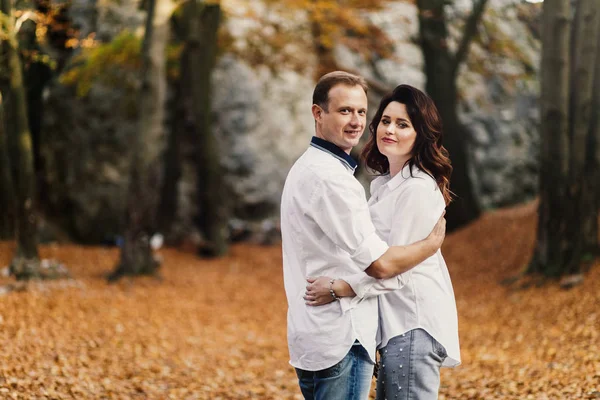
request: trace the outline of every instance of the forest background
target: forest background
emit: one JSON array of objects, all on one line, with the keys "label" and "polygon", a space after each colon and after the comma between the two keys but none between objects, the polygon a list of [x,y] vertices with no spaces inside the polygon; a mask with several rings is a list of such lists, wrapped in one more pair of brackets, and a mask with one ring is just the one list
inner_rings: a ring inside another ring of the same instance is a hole
[{"label": "forest background", "polygon": [[[509,0],[439,1],[284,0],[244,1],[102,1],[0,0],[0,209],[0,262],[5,263],[0,312],[5,362],[0,370],[0,392],[14,398],[291,398],[299,396],[286,362],[278,218],[279,201],[284,179],[291,164],[305,149],[314,129],[309,104],[316,78],[337,68],[365,75],[370,85],[369,100],[371,113],[382,95],[401,82],[426,90],[438,106],[445,125],[445,139],[453,164],[452,189],[458,197],[447,210],[449,236],[444,246],[457,292],[465,363],[441,390],[445,398],[600,398],[597,305],[598,211],[600,207],[600,7],[595,0],[547,0],[543,3]],[[233,365],[221,353],[239,339]],[[357,174],[366,187],[372,176],[362,169]],[[244,358],[257,361],[249,373],[244,372]],[[159,276],[162,280],[132,279],[136,275]],[[273,356],[268,357],[252,348],[257,343]],[[255,297],[246,307],[239,300]],[[212,360],[216,368],[203,368]]]}]

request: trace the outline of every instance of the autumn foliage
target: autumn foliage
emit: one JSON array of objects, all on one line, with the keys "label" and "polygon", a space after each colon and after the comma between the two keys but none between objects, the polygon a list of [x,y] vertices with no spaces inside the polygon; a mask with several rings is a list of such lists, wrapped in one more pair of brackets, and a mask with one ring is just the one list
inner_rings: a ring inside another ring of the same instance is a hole
[{"label": "autumn foliage", "polygon": [[[42,257],[64,260],[75,279],[17,286],[10,278],[1,278],[0,322],[0,399],[300,399],[294,373],[289,364],[286,343],[286,304],[282,281],[280,247],[234,246],[231,255],[219,260],[201,261],[190,251],[169,249],[159,252],[164,259],[161,278],[138,278],[109,285],[104,278],[118,260],[118,249],[52,244],[41,248]],[[600,265],[593,266],[583,284],[565,292],[554,284],[518,289],[502,286],[499,281],[514,274],[527,262],[533,248],[536,218],[536,203],[488,213],[473,224],[449,236],[443,248],[452,276],[458,304],[463,364],[455,370],[443,370],[440,399],[597,399],[600,395],[600,324],[598,316]],[[0,265],[8,264],[14,244],[0,242]]]},{"label": "autumn foliage", "polygon": [[249,3],[243,6],[232,0],[225,0],[221,2],[226,14],[245,17],[248,24],[240,44],[232,37],[230,32],[223,30],[221,37],[221,48],[235,53],[253,65],[263,65],[275,71],[284,65],[288,68],[299,71],[306,71],[316,66],[313,75],[318,78],[325,73],[345,67],[337,65],[333,52],[335,45],[345,45],[368,61],[379,58],[387,58],[392,56],[392,40],[369,19],[369,12],[382,10],[387,1],[380,0],[266,0],[258,5],[253,6]]}]

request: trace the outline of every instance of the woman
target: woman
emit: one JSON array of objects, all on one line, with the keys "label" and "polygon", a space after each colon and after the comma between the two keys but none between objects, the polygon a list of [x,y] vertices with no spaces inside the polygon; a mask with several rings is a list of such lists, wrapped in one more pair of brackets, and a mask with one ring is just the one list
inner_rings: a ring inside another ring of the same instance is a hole
[{"label": "woman", "polygon": [[[440,366],[458,366],[460,359],[456,306],[452,286],[445,262],[439,250],[434,255],[409,271],[397,277],[379,281],[362,274],[353,276],[309,278],[305,299],[308,305],[323,305],[344,296],[351,297],[350,306],[365,297],[379,295],[379,342],[380,366],[377,384],[377,399],[437,399],[440,382]],[[361,156],[367,167],[381,174],[371,182],[371,196],[369,203],[371,217],[380,237],[390,245],[405,245],[425,238],[450,200],[449,179],[452,169],[446,150],[442,145],[442,122],[433,101],[421,91],[408,85],[400,85],[383,98],[369,127],[370,136]]]}]

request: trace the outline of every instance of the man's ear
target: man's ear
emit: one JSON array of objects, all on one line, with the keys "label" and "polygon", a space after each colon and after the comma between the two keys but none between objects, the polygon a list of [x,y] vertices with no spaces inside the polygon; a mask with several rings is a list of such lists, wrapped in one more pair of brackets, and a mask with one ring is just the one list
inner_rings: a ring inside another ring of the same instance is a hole
[{"label": "man's ear", "polygon": [[315,104],[313,104],[311,110],[314,118],[318,123],[321,119],[323,111],[324,112],[322,108],[319,106]]}]

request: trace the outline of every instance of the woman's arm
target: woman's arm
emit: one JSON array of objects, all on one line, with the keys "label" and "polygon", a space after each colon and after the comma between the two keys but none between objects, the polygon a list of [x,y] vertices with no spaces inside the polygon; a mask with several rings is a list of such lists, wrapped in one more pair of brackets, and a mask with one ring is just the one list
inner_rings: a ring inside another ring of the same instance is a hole
[{"label": "woman's arm", "polygon": [[331,293],[330,288],[334,291],[336,298],[347,297],[353,297],[352,302],[359,301],[363,298],[367,298],[385,294],[399,289],[407,282],[403,276],[398,276],[388,279],[376,279],[369,276],[364,272],[353,275],[346,276],[342,279],[337,279],[331,284],[331,278],[327,277],[311,278],[306,279],[308,283],[304,297],[307,305],[316,306],[323,305],[335,300]]},{"label": "woman's arm", "polygon": [[[397,246],[409,243],[417,243],[425,237],[440,236],[443,240],[445,224],[443,209],[445,205],[439,193],[435,193],[435,187],[426,181],[414,180],[396,201],[391,221],[390,243]],[[386,279],[377,279],[367,275],[369,271],[344,277],[343,280],[336,280],[332,286],[336,297],[353,297],[352,303],[363,298],[381,295],[402,288],[410,278],[410,272],[406,273],[406,269],[399,268],[391,274],[397,276]],[[309,279],[305,299],[307,305],[321,305],[326,304],[334,300],[329,290],[331,277],[320,277],[318,281],[313,281]],[[434,248],[437,252],[439,244]],[[437,218],[441,212],[441,217]],[[390,250],[396,248],[392,246]]]}]

